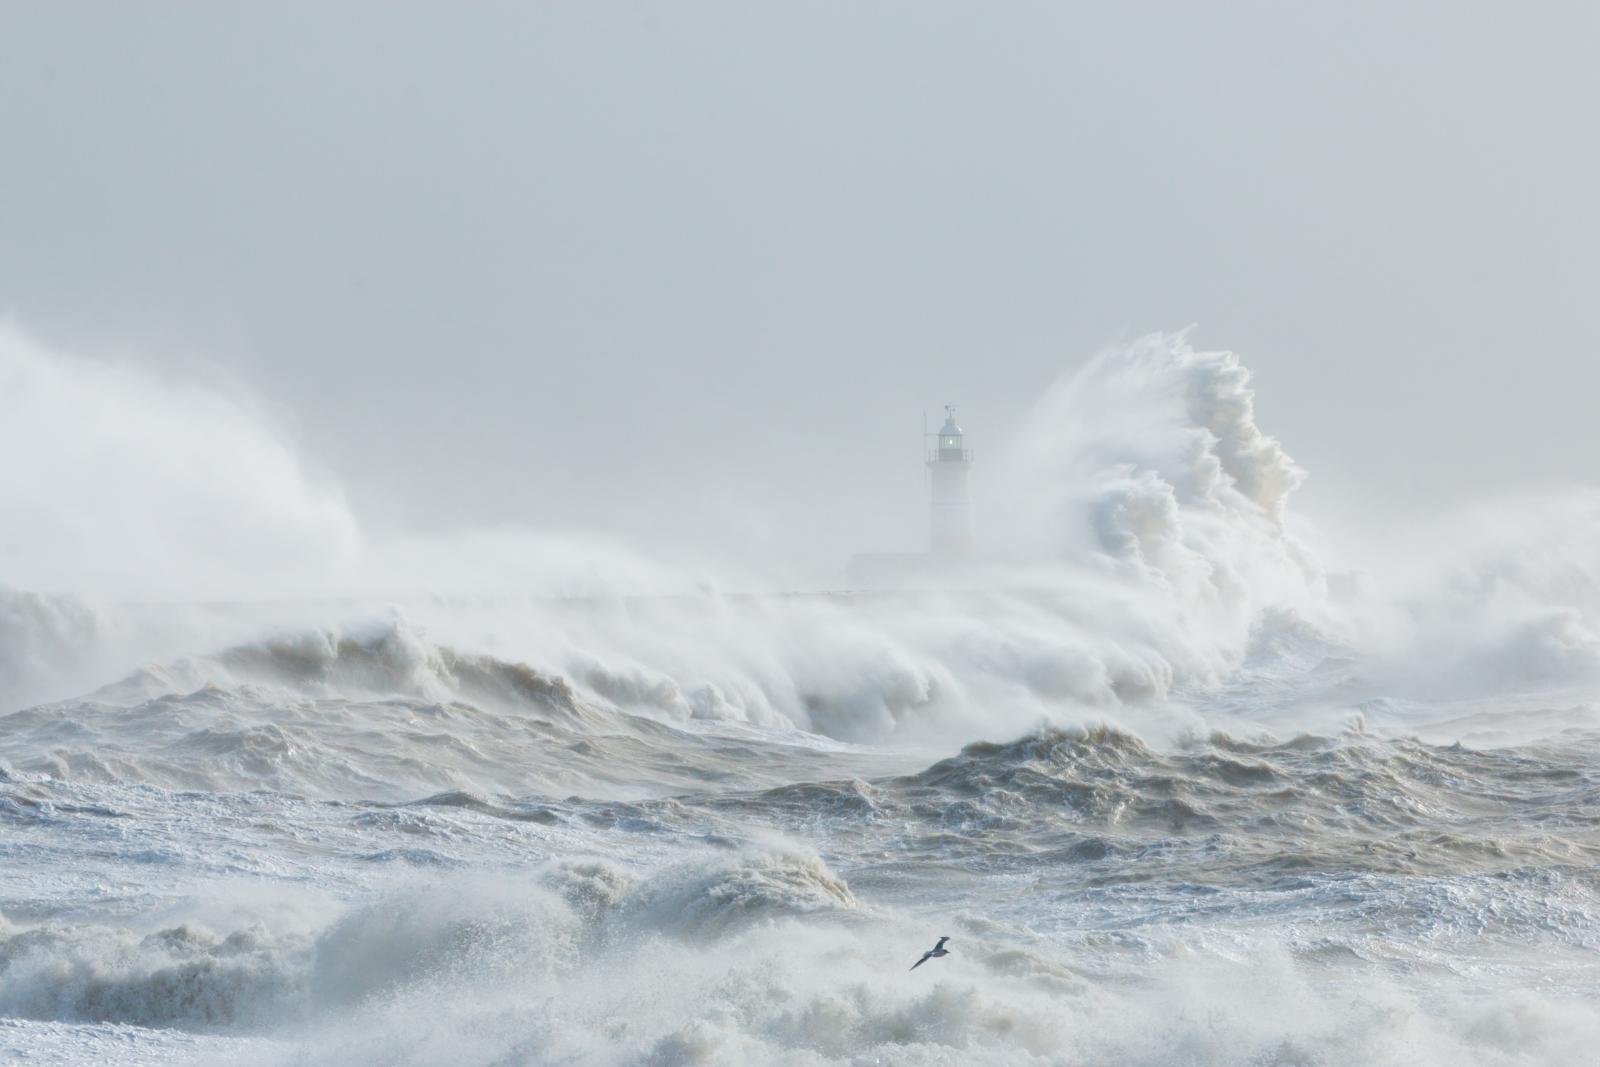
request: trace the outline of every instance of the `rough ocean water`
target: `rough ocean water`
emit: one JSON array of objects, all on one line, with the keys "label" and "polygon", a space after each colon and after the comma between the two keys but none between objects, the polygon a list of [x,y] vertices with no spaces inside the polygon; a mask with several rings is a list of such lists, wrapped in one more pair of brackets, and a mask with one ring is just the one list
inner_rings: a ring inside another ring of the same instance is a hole
[{"label": "rough ocean water", "polygon": [[[555,1064],[1570,1065],[1600,1062],[1600,504],[1581,489],[1495,502],[1386,538],[1369,570],[1339,566],[1290,504],[1303,473],[1257,424],[1250,377],[1236,358],[1163,333],[1101,356],[1051,389],[988,476],[1009,520],[985,564],[900,593],[737,594],[629,553],[517,533],[387,541],[365,530],[255,417],[225,398],[52,354],[12,330],[0,335],[0,449],[69,457],[45,472],[6,469],[7,559],[29,563],[0,594],[0,1061],[42,1064]],[[65,411],[110,413],[93,448]],[[939,935],[952,954],[908,972]]]}]

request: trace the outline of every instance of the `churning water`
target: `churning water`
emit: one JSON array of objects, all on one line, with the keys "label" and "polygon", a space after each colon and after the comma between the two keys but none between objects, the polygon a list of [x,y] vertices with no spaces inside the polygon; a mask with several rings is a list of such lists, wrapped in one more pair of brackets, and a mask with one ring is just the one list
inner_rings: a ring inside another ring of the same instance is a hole
[{"label": "churning water", "polygon": [[[59,455],[61,406],[100,411],[107,441],[149,445],[88,450],[99,468],[7,473],[13,558],[31,560],[32,587],[110,589],[105,597],[0,592],[0,1058],[32,1063],[459,1064],[1558,1065],[1600,1062],[1600,581],[1596,499],[1580,491],[1501,503],[1386,544],[1370,574],[1332,568],[1290,507],[1303,473],[1257,424],[1249,376],[1234,357],[1161,334],[1097,359],[1049,392],[998,467],[992,495],[1007,510],[1002,553],[939,587],[891,594],[732,595],[624,553],[517,535],[387,543],[364,532],[334,492],[311,486],[273,436],[223,400],[60,360],[11,334],[1,338],[0,449]],[[372,598],[402,573],[440,595]],[[155,570],[176,596],[117,582]],[[952,955],[907,969],[942,934]],[[199,584],[234,591],[225,604],[190,595]]]}]

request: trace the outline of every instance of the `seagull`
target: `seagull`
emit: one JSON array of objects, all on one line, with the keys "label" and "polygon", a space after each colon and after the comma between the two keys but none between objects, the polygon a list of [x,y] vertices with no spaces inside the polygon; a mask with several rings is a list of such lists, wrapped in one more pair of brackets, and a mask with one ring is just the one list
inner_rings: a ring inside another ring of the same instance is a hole
[{"label": "seagull", "polygon": [[950,954],[944,947],[945,943],[952,939],[948,936],[941,936],[934,947],[928,951],[912,966],[911,971],[915,969],[932,958],[939,958]]}]

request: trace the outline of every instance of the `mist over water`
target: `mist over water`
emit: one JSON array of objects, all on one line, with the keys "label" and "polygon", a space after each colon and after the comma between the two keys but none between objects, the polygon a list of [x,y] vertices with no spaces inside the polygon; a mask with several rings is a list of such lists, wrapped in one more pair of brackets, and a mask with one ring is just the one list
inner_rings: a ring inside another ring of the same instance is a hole
[{"label": "mist over water", "polygon": [[[790,560],[728,569],[714,537],[694,553],[512,527],[417,534],[364,522],[335,481],[245,397],[49,350],[13,325],[0,331],[0,454],[0,599],[0,1049],[123,1062],[574,1064],[579,1063],[1574,1064],[1600,1041],[1594,963],[1600,944],[1600,494],[1581,488],[1499,500],[1339,545],[1294,506],[1304,472],[1239,358],[1163,332],[1102,353],[1053,384],[982,466],[977,557],[909,590],[796,582]],[[907,966],[941,934],[953,953],[908,975]]]}]

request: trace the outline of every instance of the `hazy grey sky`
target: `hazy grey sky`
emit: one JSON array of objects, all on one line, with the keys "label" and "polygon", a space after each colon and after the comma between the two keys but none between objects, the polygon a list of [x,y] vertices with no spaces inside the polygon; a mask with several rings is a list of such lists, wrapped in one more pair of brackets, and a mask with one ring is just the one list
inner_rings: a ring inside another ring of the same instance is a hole
[{"label": "hazy grey sky", "polygon": [[1584,3],[957,4],[917,3],[137,4],[3,3],[0,18],[0,310],[51,344],[92,353],[129,353],[181,375],[222,371],[265,397],[368,514],[433,526],[501,521],[677,540],[729,534],[752,550],[799,542],[806,516],[822,516],[819,553],[917,546],[925,532],[918,412],[954,400],[982,458],[1053,377],[1111,339],[1198,322],[1196,345],[1237,349],[1258,374],[1260,419],[1313,474],[1307,495],[1370,495],[1377,505],[1425,508],[1480,491],[1559,479],[1591,480],[1600,441],[1591,323],[1600,281],[1600,6]]}]

